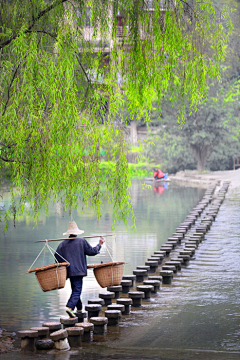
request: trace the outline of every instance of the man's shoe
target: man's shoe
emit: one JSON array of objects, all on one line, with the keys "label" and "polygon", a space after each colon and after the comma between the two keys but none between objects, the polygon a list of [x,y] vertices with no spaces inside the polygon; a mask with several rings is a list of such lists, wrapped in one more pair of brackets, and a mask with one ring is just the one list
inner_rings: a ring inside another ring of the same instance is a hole
[{"label": "man's shoe", "polygon": [[76,312],[77,314],[81,314],[82,312],[82,310],[77,310]]},{"label": "man's shoe", "polygon": [[70,318],[75,318],[76,316],[73,311],[74,310],[72,310],[69,308],[67,308],[66,311]]}]

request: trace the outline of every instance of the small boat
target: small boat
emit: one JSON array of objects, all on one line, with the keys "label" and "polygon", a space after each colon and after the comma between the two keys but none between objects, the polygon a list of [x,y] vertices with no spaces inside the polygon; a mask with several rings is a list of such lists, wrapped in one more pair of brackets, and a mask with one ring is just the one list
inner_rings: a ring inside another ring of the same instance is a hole
[{"label": "small boat", "polygon": [[145,181],[148,182],[155,182],[153,183],[158,182],[169,182],[172,180],[168,178],[167,179],[163,178],[159,179],[151,178],[145,178]]}]

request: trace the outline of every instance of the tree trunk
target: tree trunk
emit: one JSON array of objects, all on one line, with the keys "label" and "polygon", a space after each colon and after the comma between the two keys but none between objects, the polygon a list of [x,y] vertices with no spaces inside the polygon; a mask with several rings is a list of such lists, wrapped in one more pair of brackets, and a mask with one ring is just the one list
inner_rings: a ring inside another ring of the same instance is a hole
[{"label": "tree trunk", "polygon": [[199,147],[196,145],[191,145],[191,149],[192,147],[194,157],[197,159],[197,169],[199,172],[203,172],[205,169],[206,161],[209,154],[210,146],[211,145],[205,145],[201,147]]},{"label": "tree trunk", "polygon": [[132,122],[131,120],[131,142],[133,146],[137,146],[137,141],[138,143],[137,136],[137,123],[134,119]]}]

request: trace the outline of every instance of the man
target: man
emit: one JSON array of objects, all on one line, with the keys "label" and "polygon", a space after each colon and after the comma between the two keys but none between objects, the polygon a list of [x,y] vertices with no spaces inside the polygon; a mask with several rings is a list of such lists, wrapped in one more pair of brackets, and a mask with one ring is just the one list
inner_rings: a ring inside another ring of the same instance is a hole
[{"label": "man", "polygon": [[165,174],[159,169],[154,168],[156,169],[154,169],[154,174],[153,175],[155,180],[158,180],[164,178]]},{"label": "man", "polygon": [[62,262],[66,259],[70,264],[67,268],[67,277],[70,278],[72,293],[67,303],[66,307],[67,307],[66,311],[70,317],[75,317],[74,310],[77,306],[77,312],[81,312],[82,308],[82,303],[80,298],[82,290],[82,285],[83,277],[87,275],[87,266],[86,255],[91,256],[97,255],[100,251],[101,247],[105,240],[101,237],[98,244],[93,248],[84,238],[81,238],[76,236],[85,232],[82,230],[78,229],[76,222],[72,221],[74,222],[69,222],[69,227],[67,232],[63,233],[63,235],[70,235],[68,240],[64,240],[58,247],[55,253],[55,256],[58,262]]}]

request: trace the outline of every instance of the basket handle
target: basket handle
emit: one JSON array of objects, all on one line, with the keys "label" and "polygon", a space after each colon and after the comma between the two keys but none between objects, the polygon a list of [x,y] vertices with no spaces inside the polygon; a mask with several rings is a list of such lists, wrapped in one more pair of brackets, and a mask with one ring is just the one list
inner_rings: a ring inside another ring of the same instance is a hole
[{"label": "basket handle", "polygon": [[43,250],[47,247],[50,252],[54,258],[55,260],[55,262],[59,263],[55,256],[53,252],[57,253],[65,262],[69,262],[67,260],[52,248],[49,246],[48,241],[46,238],[45,243],[45,244],[41,251],[39,253],[34,261],[28,270],[28,274],[29,272],[32,268],[35,263],[41,254]]}]

